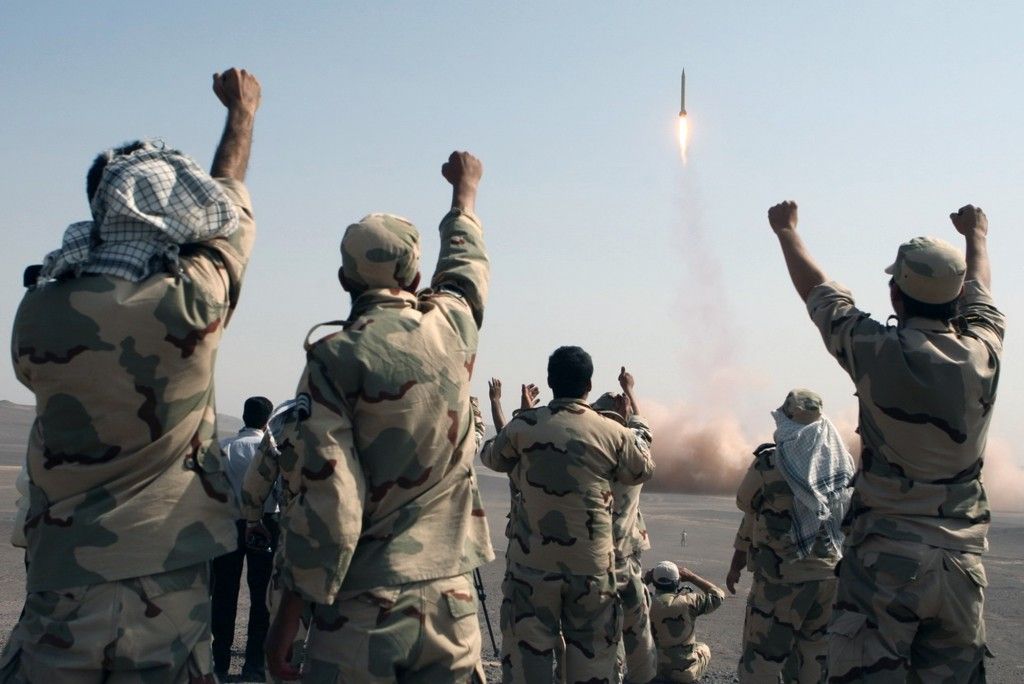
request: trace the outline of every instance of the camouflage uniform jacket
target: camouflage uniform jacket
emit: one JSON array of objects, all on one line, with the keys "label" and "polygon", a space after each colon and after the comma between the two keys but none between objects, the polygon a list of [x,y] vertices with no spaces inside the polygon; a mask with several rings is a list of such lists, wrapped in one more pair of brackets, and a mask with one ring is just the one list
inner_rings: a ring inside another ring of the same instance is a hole
[{"label": "camouflage uniform jacket", "polygon": [[[612,492],[614,500],[613,519],[613,536],[615,541],[617,561],[620,562],[626,558],[637,555],[651,547],[646,526],[641,512],[639,508],[642,485],[628,485],[614,480],[612,484]],[[649,429],[641,423],[632,425],[632,429],[638,433],[638,437],[649,444],[652,440]]]},{"label": "camouflage uniform jacket", "polygon": [[636,415],[628,428],[601,415],[581,399],[556,399],[546,406],[521,411],[491,440],[485,444],[481,457],[484,464],[499,472],[507,472],[520,495],[507,554],[509,560],[534,569],[589,575],[611,572],[614,568],[614,545],[612,525],[613,497],[611,486],[614,480],[634,486],[651,478],[654,468],[649,449],[651,434],[645,423]]},{"label": "camouflage uniform jacket", "polygon": [[721,606],[725,598],[721,590],[712,591],[707,593],[696,591],[668,589],[654,585],[650,610],[651,626],[659,652],[673,647],[692,646],[695,642],[695,622],[697,617],[713,612]]},{"label": "camouflage uniform jacket", "polygon": [[431,289],[417,295],[401,290],[367,290],[354,301],[351,316],[341,330],[307,346],[307,364],[298,388],[299,408],[285,422],[279,462],[289,502],[282,514],[283,543],[278,560],[282,584],[312,602],[331,604],[341,589],[347,592],[461,575],[494,558],[488,528],[472,464],[477,445],[468,390],[488,286],[489,267],[480,224],[474,215],[452,210],[441,222],[441,250]]},{"label": "camouflage uniform jacket", "polygon": [[755,457],[737,491],[736,504],[743,513],[743,518],[733,546],[747,555],[747,568],[754,573],[779,582],[800,582],[832,578],[840,556],[834,549],[823,525],[809,553],[805,558],[799,558],[793,539],[793,492],[775,462],[777,455],[775,444],[760,445],[754,452]]},{"label": "camouflage uniform jacket", "polygon": [[967,280],[960,300],[958,316],[949,323],[913,317],[894,328],[880,324],[855,307],[851,292],[832,282],[816,286],[807,297],[807,308],[828,349],[854,381],[859,399],[859,430],[862,443],[861,470],[854,480],[854,493],[847,519],[852,522],[846,543],[855,545],[870,534],[960,551],[980,553],[986,550],[990,511],[981,476],[987,433],[999,375],[1005,320],[980,282]]},{"label": "camouflage uniform jacket", "polygon": [[15,317],[12,348],[16,377],[35,394],[37,416],[29,437],[30,506],[26,526],[29,565],[27,589],[31,592],[106,582],[169,571],[205,561],[235,548],[237,509],[218,446],[214,400],[214,361],[223,331],[235,306],[256,232],[248,192],[240,181],[218,179],[239,214],[239,227],[232,235],[181,247],[181,275],[158,274],[136,283],[105,275],[86,275],[37,287],[26,294]]}]

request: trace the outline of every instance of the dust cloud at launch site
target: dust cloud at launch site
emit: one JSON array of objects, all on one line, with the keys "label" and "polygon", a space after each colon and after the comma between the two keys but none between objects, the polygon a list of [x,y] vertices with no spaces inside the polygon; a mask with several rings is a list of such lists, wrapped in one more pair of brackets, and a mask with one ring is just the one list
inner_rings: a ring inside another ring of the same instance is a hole
[{"label": "dust cloud at launch site", "polygon": [[[752,459],[752,451],[761,443],[772,441],[771,409],[781,404],[783,396],[764,408],[763,419],[744,422],[735,409],[735,398],[743,393],[760,392],[767,381],[738,362],[737,341],[745,339],[731,311],[718,258],[706,243],[698,193],[689,183],[680,183],[679,224],[681,262],[679,292],[675,305],[680,323],[674,333],[679,341],[679,360],[685,377],[678,381],[688,399],[671,405],[643,400],[643,411],[655,434],[653,452],[657,465],[654,478],[647,486],[650,490],[702,494],[733,495]],[[984,469],[985,486],[993,510],[1024,511],[1024,469],[1015,455],[1011,440],[990,435]],[[828,413],[858,465],[860,446],[855,409]]]}]

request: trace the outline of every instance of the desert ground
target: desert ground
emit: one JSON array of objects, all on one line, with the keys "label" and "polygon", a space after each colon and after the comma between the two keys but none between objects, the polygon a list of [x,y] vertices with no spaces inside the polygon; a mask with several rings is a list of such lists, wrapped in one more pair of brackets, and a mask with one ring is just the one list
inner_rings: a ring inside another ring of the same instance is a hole
[{"label": "desert ground", "polygon": [[[722,587],[732,551],[732,542],[740,517],[730,497],[654,492],[645,492],[641,503],[652,541],[652,548],[643,555],[647,568],[663,559],[683,562],[700,575]],[[990,550],[984,559],[989,581],[985,613],[989,645],[996,657],[988,661],[989,681],[1009,684],[1024,681],[1024,638],[1024,514],[996,514],[989,534]],[[5,643],[23,605],[24,575],[22,551],[8,545],[16,498],[14,482],[23,455],[31,409],[0,401],[0,643]],[[751,583],[746,574],[736,596],[728,596],[721,609],[698,622],[698,638],[710,644],[713,661],[706,682],[732,682],[739,653],[746,591]],[[488,516],[497,559],[481,568],[487,594],[486,607],[500,648],[499,612],[505,543],[503,534],[508,506],[507,478],[478,467],[479,480]],[[235,673],[240,669],[248,604],[243,584],[235,643]],[[481,612],[483,651],[489,676],[499,672]],[[681,532],[686,531],[686,546],[681,545]]]}]

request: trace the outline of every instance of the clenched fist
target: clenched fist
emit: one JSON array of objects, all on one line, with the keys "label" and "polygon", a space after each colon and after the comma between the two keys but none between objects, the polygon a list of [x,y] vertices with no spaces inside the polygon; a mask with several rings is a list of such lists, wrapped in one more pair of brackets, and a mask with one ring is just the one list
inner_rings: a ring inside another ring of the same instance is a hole
[{"label": "clenched fist", "polygon": [[768,211],[768,218],[772,229],[776,232],[786,229],[796,229],[798,221],[798,208],[796,202],[790,201],[785,201],[771,207]]},{"label": "clenched fist", "polygon": [[448,161],[442,165],[441,172],[445,179],[454,186],[465,185],[476,187],[482,175],[482,162],[469,152],[461,151],[453,151],[449,157]]},{"label": "clenched fist", "polygon": [[975,233],[986,235],[988,230],[988,222],[986,216],[980,207],[976,207],[972,205],[965,205],[956,212],[950,214],[950,218],[957,232],[965,236],[969,236]]},{"label": "clenched fist", "polygon": [[213,74],[213,91],[228,110],[239,109],[252,113],[256,111],[260,103],[261,87],[255,76],[243,69],[231,68],[223,72]]}]

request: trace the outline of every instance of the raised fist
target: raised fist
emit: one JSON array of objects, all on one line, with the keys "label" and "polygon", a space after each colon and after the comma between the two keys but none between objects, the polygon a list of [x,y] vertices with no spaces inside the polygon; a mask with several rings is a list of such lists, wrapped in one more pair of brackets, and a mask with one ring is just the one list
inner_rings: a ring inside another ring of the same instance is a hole
[{"label": "raised fist", "polygon": [[790,201],[785,201],[771,207],[768,211],[768,217],[771,228],[776,232],[786,229],[796,229],[798,221],[798,208],[796,202]]},{"label": "raised fist", "polygon": [[261,86],[255,76],[243,69],[231,68],[223,72],[213,74],[213,90],[222,104],[229,109],[242,109],[254,114],[260,103],[261,93]]},{"label": "raised fist", "polygon": [[449,157],[448,161],[442,165],[441,172],[445,179],[454,186],[463,184],[475,187],[478,183],[482,175],[482,162],[467,151],[453,151]]}]

